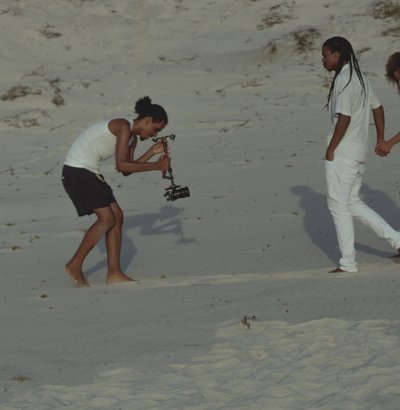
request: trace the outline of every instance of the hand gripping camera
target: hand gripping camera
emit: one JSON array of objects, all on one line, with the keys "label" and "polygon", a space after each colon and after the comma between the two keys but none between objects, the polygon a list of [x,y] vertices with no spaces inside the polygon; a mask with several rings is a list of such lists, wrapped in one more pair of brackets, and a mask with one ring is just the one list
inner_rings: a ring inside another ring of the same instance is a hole
[{"label": "hand gripping camera", "polygon": [[[171,164],[168,170],[162,172],[162,177],[171,181],[171,185],[169,187],[165,188],[165,192],[164,196],[166,197],[167,201],[174,201],[180,198],[185,198],[190,196],[190,192],[188,187],[181,187],[175,184]],[[155,142],[162,141],[165,153],[169,156],[168,142],[168,138],[173,141],[176,137],[174,133],[166,136],[151,138]]]}]

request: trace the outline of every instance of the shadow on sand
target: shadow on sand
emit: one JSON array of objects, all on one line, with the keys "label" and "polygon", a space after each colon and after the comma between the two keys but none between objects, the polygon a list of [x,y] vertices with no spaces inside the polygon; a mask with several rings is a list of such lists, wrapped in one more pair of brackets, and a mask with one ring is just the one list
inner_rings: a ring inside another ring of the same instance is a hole
[{"label": "shadow on sand", "polygon": [[[315,246],[321,249],[322,252],[336,265],[340,257],[340,254],[338,249],[336,233],[332,218],[328,209],[325,194],[318,193],[308,186],[304,185],[291,187],[291,192],[300,198],[300,205],[304,212],[303,224],[305,231]],[[388,195],[381,191],[372,189],[368,185],[364,184],[361,190],[361,195],[366,204],[377,212],[392,225],[394,229],[398,229],[400,218],[400,210],[395,202]],[[362,252],[384,258],[393,255],[393,251],[384,252],[370,247],[362,243],[355,242],[356,252]],[[358,221],[355,221],[355,235],[357,239],[357,227]]]},{"label": "shadow on sand", "polygon": [[[138,228],[140,236],[148,236],[171,235],[176,236],[176,241],[177,245],[195,242],[195,239],[185,237],[183,230],[182,222],[180,217],[182,213],[181,208],[169,205],[160,208],[160,212],[156,213],[147,213],[125,217],[122,236],[121,265],[124,271],[132,262],[137,251],[133,241],[128,233],[130,230]],[[107,257],[85,271],[85,277],[88,277],[103,268],[107,267]],[[97,246],[100,250],[100,253],[106,255],[105,241],[101,240]]]}]

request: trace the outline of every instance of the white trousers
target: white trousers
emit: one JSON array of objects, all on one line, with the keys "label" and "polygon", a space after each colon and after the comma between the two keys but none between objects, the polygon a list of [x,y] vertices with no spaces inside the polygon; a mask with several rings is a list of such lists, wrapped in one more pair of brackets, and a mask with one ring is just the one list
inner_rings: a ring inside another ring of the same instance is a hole
[{"label": "white trousers", "polygon": [[395,231],[384,219],[364,203],[361,200],[359,195],[365,168],[364,163],[336,156],[333,161],[325,161],[325,168],[327,191],[327,197],[328,207],[332,215],[336,230],[341,257],[339,266],[343,271],[353,272],[357,271],[355,259],[354,234],[353,217],[357,219],[370,228],[379,236],[387,240],[394,249],[400,248],[400,232]]}]

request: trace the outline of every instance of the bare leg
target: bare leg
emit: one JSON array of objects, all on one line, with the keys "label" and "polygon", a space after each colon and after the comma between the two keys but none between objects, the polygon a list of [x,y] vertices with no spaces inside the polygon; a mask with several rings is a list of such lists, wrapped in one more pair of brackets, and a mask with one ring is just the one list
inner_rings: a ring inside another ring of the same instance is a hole
[{"label": "bare leg", "polygon": [[115,202],[110,205],[110,207],[115,217],[115,223],[111,229],[106,233],[106,243],[108,259],[108,272],[106,282],[108,284],[116,283],[119,282],[132,281],[133,279],[123,273],[120,264],[120,258],[122,238],[123,213],[121,209],[118,204]]},{"label": "bare leg", "polygon": [[75,282],[78,287],[89,286],[85,278],[84,278],[82,269],[84,260],[88,254],[99,241],[115,224],[115,217],[111,207],[107,207],[94,210],[98,220],[88,229],[80,245],[71,260],[65,265],[65,269]]}]

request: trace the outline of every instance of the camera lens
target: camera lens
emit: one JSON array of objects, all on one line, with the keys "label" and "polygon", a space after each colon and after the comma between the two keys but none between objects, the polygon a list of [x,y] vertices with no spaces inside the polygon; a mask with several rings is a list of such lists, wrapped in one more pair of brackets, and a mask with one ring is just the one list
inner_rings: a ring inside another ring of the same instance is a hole
[{"label": "camera lens", "polygon": [[178,188],[172,189],[166,192],[165,195],[166,199],[169,201],[174,201],[180,198],[185,198],[190,196],[190,192],[188,187],[181,187],[183,188]]},{"label": "camera lens", "polygon": [[188,187],[184,187],[177,190],[177,198],[182,198],[189,197],[190,195],[189,189]]}]

